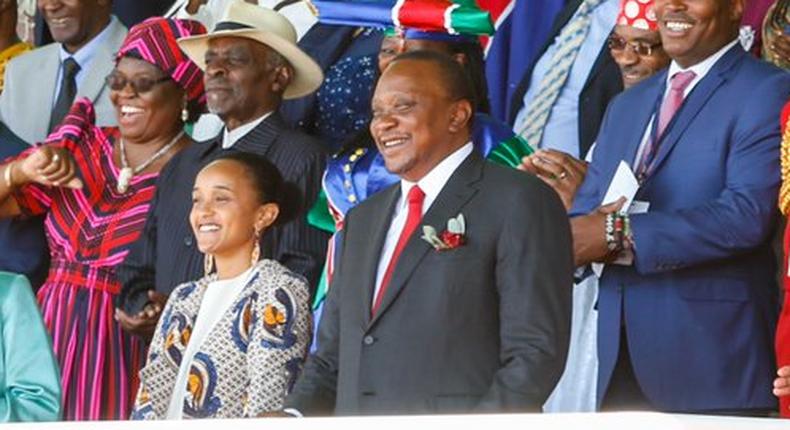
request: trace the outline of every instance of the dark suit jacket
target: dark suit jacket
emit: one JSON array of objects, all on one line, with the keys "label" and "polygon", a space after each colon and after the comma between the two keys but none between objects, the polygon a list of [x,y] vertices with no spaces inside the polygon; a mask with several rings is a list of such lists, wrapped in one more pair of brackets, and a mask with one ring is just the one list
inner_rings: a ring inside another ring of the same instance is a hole
[{"label": "dark suit jacket", "polygon": [[[214,139],[192,145],[175,156],[162,171],[158,180],[157,189],[143,233],[117,271],[123,287],[116,304],[132,312],[139,311],[146,302],[146,290],[153,289],[168,294],[179,284],[201,278],[203,274],[203,256],[197,248],[188,219],[192,204],[192,190],[197,173],[207,164],[222,154],[222,133]],[[307,225],[305,208],[313,204],[320,188],[321,176],[325,167],[326,157],[320,144],[305,134],[287,128],[276,112],[238,141],[231,149],[252,152],[264,156],[279,168],[285,180],[295,185],[302,193],[302,206],[296,218],[282,227],[276,227],[265,235],[262,243],[264,255],[277,260],[296,273],[306,276],[312,287],[316,286],[324,259],[328,237],[325,233]]]},{"label": "dark suit jacket", "polygon": [[[790,94],[790,74],[752,58],[737,45],[724,54],[687,97],[662,139],[657,153],[655,172],[642,184],[636,198],[650,203],[648,213],[630,216],[635,245],[635,263],[631,266],[608,266],[601,277],[598,307],[599,402],[606,391],[621,347],[621,320],[625,323],[630,358],[641,389],[657,410],[692,412],[775,407],[776,399],[770,391],[775,370],[772,345],[777,312],[774,256],[771,249],[771,234],[775,224],[780,171],[779,154],[779,113]],[[665,93],[667,71],[663,71],[622,93],[611,104],[602,125],[595,156],[571,209],[571,215],[588,213],[599,206],[621,159],[632,165],[658,99]]]},{"label": "dark suit jacket", "polygon": [[[579,97],[578,129],[579,133],[579,152],[581,159],[585,156],[597,137],[601,122],[609,102],[612,98],[623,90],[622,79],[619,69],[610,54],[608,46],[604,44],[587,79]],[[510,103],[510,116],[508,121],[513,127],[517,115],[523,106],[523,98],[529,88],[530,82],[535,65],[545,53],[582,3],[582,0],[570,0],[558,15],[554,22],[550,36],[536,58],[535,63],[528,69],[517,88]]]},{"label": "dark suit jacket", "polygon": [[466,220],[466,245],[439,253],[420,237],[423,229],[418,229],[405,246],[377,315],[371,319],[370,310],[379,256],[400,191],[400,184],[379,192],[349,212],[344,226],[344,244],[319,327],[319,349],[306,363],[303,374],[286,400],[286,408],[295,408],[305,414],[342,414],[437,413],[481,411],[538,411],[557,382],[564,367],[569,340],[572,270],[569,224],[557,195],[534,176],[486,162],[475,151],[459,166],[424,217],[421,225],[431,225],[441,232],[450,218],[462,213]]},{"label": "dark suit jacket", "polygon": [[[45,280],[48,272],[49,262],[49,250],[44,230],[44,215],[30,218],[0,219],[0,270],[25,275],[30,282],[35,292]],[[14,134],[0,121],[0,161],[15,156],[30,148],[29,144]]]}]

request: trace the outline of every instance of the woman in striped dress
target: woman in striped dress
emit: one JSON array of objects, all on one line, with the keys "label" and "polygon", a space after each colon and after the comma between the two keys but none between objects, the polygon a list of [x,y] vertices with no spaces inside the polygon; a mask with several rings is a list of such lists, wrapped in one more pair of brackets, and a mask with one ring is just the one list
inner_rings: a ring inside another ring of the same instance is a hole
[{"label": "woman in striped dress", "polygon": [[50,249],[51,265],[47,280],[38,293],[38,299],[61,371],[63,417],[78,420],[128,418],[136,388],[138,371],[144,360],[144,346],[140,340],[124,333],[113,317],[113,299],[121,288],[113,270],[125,257],[131,244],[137,239],[145,222],[159,170],[180,150],[192,142],[183,132],[183,121],[189,119],[189,107],[197,113],[204,98],[201,71],[177,47],[176,38],[206,32],[198,22],[155,18],[132,28],[118,54],[116,66],[107,80],[119,127],[96,128],[93,106],[85,99],[77,101],[64,121],[44,143],[1,165],[3,179],[0,183],[0,217],[46,214],[45,226]]}]

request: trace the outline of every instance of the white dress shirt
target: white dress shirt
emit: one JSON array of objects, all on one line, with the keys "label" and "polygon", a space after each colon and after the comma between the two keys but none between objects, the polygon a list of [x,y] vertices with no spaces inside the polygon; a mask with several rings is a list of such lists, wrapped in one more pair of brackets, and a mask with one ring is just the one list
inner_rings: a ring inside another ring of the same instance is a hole
[{"label": "white dress shirt", "polygon": [[182,419],[184,397],[187,391],[187,382],[192,361],[213,328],[220,320],[246,286],[253,271],[253,267],[250,268],[236,277],[224,280],[217,280],[208,284],[201,303],[190,338],[184,352],[168,409],[166,418],[172,420],[178,420]]},{"label": "white dress shirt", "polygon": [[[407,195],[412,186],[418,185],[425,194],[422,210],[422,215],[426,213],[454,172],[473,151],[473,144],[469,142],[445,158],[426,175],[415,184],[404,179],[400,180],[401,194],[395,208],[379,259],[373,301],[381,288],[381,283],[407,219],[408,211]],[[419,227],[414,234],[421,234]]]},{"label": "white dress shirt", "polygon": [[259,118],[242,125],[232,130],[228,130],[227,127],[224,128],[222,146],[223,149],[229,149],[239,140],[250,132],[268,117],[272,114],[269,112]]},{"label": "white dress shirt", "polygon": [[[696,74],[694,78],[684,90],[684,100],[690,94],[693,89],[708,73],[719,59],[729,50],[740,41],[736,38],[718,51],[704,60],[688,68],[684,69],[673,60],[669,68],[667,75],[666,86],[663,98],[666,98],[670,89],[671,78],[680,72],[692,71]],[[655,118],[655,112],[645,130],[636,157],[633,161],[632,166],[635,169],[638,164],[650,136]]]}]

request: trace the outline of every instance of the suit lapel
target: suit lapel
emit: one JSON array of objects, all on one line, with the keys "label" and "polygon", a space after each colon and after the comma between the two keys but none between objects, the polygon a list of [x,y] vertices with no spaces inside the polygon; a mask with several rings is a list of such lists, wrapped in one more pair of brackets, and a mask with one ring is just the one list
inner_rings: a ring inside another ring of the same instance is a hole
[{"label": "suit lapel", "polygon": [[664,139],[660,144],[656,157],[654,171],[660,168],[660,164],[664,161],[690,124],[714,93],[726,79],[726,72],[746,53],[737,45],[731,49],[718,61],[704,78],[692,90],[671,123]]},{"label": "suit lapel", "polygon": [[96,103],[97,99],[102,95],[105,87],[105,78],[112,70],[114,66],[114,56],[118,48],[122,42],[126,34],[125,28],[116,20],[112,20],[109,25],[111,26],[107,39],[98,47],[91,64],[81,82],[76,98],[85,97]]},{"label": "suit lapel", "polygon": [[363,316],[364,325],[367,326],[370,322],[370,310],[373,302],[372,298],[375,287],[379,260],[383,246],[393,215],[395,206],[397,203],[401,194],[399,182],[382,192],[388,194],[384,196],[384,203],[376,207],[375,211],[368,215],[368,219],[375,220],[369,224],[370,226],[367,237],[370,237],[375,247],[372,251],[363,253],[358,261],[360,269],[364,271],[358,275],[363,282],[359,284],[363,286],[363,293],[356,295],[362,299],[361,307]]},{"label": "suit lapel", "polygon": [[[33,135],[46,137],[55,96],[55,85],[58,79],[59,63],[59,44],[53,44],[38,49],[50,51],[41,54],[37,63],[31,70],[31,72],[41,71],[41,80],[37,79],[34,87],[35,91],[33,95],[23,103],[27,104],[31,102],[39,105],[32,109],[21,108],[20,111],[28,112],[45,111],[46,121],[35,115],[22,115],[17,118],[26,123],[24,130],[34,130]],[[38,142],[28,142],[28,144],[34,144]]]},{"label": "suit lapel", "polygon": [[[448,219],[457,216],[464,204],[476,193],[477,188],[472,185],[481,178],[484,160],[475,150],[458,168],[450,178],[424,217],[420,225],[409,239],[396,264],[390,281],[378,311],[371,321],[368,327],[372,326],[389,307],[404,287],[409,278],[428,251],[434,250],[425,240],[421,239],[423,225],[431,225],[439,232],[444,231]],[[368,306],[372,303],[368,301]]]},{"label": "suit lapel", "polygon": [[[237,143],[233,145],[233,148],[241,151],[255,153],[259,155],[266,155],[272,145],[277,139],[285,127],[285,125],[279,113],[273,111],[273,113],[240,139]],[[220,142],[222,138],[222,133],[220,133]]]},{"label": "suit lapel", "polygon": [[637,121],[639,126],[629,128],[630,134],[626,138],[625,142],[629,142],[624,158],[624,160],[634,171],[637,167],[636,156],[643,140],[645,131],[647,130],[654,113],[656,102],[660,96],[664,93],[667,71],[665,68],[663,71],[658,73],[654,78],[657,85],[651,85],[645,92],[645,96],[639,98],[639,102],[632,106],[633,118]]}]

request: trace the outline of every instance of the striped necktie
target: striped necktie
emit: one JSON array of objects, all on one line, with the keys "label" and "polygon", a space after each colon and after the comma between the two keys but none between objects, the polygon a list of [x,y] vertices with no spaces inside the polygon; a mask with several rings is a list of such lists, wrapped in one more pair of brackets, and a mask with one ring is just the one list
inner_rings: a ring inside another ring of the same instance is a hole
[{"label": "striped necktie", "polygon": [[552,109],[567,79],[582,44],[589,30],[592,11],[606,0],[584,0],[579,7],[575,15],[562,30],[557,38],[555,51],[547,68],[547,72],[541,81],[537,91],[528,108],[526,117],[518,133],[534,148],[538,148],[545,127]]}]

